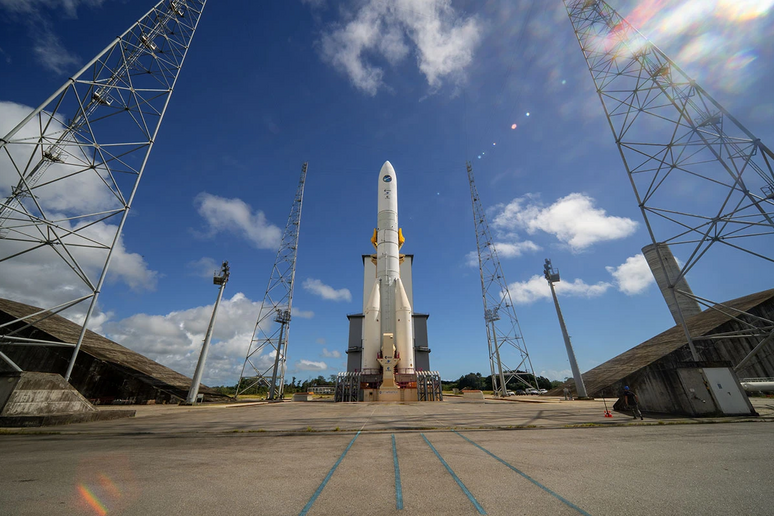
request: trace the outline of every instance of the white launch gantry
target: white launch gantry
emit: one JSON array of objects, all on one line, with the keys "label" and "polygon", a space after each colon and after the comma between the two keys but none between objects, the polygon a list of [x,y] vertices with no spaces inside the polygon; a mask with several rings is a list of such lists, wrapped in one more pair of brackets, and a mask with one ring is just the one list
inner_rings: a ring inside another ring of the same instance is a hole
[{"label": "white launch gantry", "polygon": [[[467,170],[470,187],[477,246],[485,322],[487,337],[492,385],[495,395],[503,397],[507,396],[508,384],[511,380],[537,389],[537,381],[504,275],[488,225],[485,212],[475,185],[472,166],[468,161]],[[510,367],[505,365],[505,359],[511,363]]]},{"label": "white launch gantry", "polygon": [[[122,232],[160,126],[207,0],[163,0],[111,43],[0,140],[0,177],[9,178],[13,184],[0,184],[0,191],[9,193],[0,206],[0,274],[9,274],[6,268],[16,264],[33,264],[58,259],[62,286],[42,311],[0,324],[0,346],[43,345],[72,347],[73,351],[64,378],[70,380],[79,350],[105,280],[114,250]],[[19,333],[44,319],[77,306],[87,306],[77,341],[65,343],[23,338]],[[22,370],[0,350],[0,358],[16,371]]]},{"label": "white launch gantry", "polygon": [[259,312],[236,389],[235,397],[256,386],[268,386],[267,400],[282,400],[284,395],[284,382],[291,315],[294,283],[301,216],[308,163],[304,163],[294,199]]}]

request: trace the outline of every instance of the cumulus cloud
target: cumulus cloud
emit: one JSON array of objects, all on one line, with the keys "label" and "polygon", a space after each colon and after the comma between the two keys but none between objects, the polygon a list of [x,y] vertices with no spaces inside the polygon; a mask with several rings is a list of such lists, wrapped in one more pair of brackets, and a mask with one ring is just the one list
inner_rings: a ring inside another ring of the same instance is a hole
[{"label": "cumulus cloud", "polygon": [[461,79],[465,68],[471,63],[475,49],[481,40],[482,26],[474,17],[463,17],[452,7],[451,0],[396,0],[389,2],[378,0],[367,0],[347,22],[334,26],[330,32],[323,34],[320,43],[323,58],[339,70],[347,74],[355,87],[373,96],[383,84],[384,69],[369,61],[368,56],[383,57],[390,65],[395,65],[406,57],[413,49],[419,69],[432,89],[438,89],[447,78],[457,81]]},{"label": "cumulus cloud", "polygon": [[314,313],[313,311],[309,311],[301,310],[295,307],[294,306],[291,310],[291,314],[293,318],[294,317],[305,319],[310,319],[314,317]]},{"label": "cumulus cloud", "polygon": [[[495,242],[493,245],[499,259],[504,259],[519,257],[528,252],[536,252],[542,248],[530,240],[522,241],[515,240],[510,242]],[[466,255],[466,260],[468,265],[477,268],[479,264],[478,251],[472,251]]]},{"label": "cumulus cloud", "polygon": [[[53,307],[91,293],[91,289],[50,246],[46,246],[0,263],[0,297],[7,298],[40,307]],[[89,241],[108,245],[117,231],[117,226],[99,222],[79,229],[78,235],[66,235],[61,239],[67,244],[77,244],[68,248],[87,277],[95,285],[106,258],[106,250],[76,245]],[[118,237],[107,278],[108,282],[120,282],[137,291],[155,289],[159,275],[158,271],[151,270],[141,255],[127,250],[122,236]],[[2,256],[9,256],[28,248],[27,243],[10,240],[3,240]],[[77,321],[84,316],[86,308],[84,302],[61,315]],[[66,220],[59,224],[70,231],[79,227],[71,227]],[[61,251],[61,246],[55,246]]]},{"label": "cumulus cloud", "polygon": [[[177,311],[173,311],[163,315],[137,314],[122,320],[104,324],[107,337],[183,374],[192,375],[196,365],[212,312],[213,304]],[[252,301],[241,293],[236,293],[230,299],[224,298],[219,307],[203,382],[210,385],[233,384],[238,379],[261,305],[261,301]],[[267,369],[273,364],[274,353],[265,352],[250,359],[257,367]]]},{"label": "cumulus cloud", "polygon": [[572,378],[573,376],[571,369],[558,370],[551,369],[547,370],[542,370],[537,374],[553,381],[564,381],[566,377]]},{"label": "cumulus cloud", "polygon": [[321,355],[322,357],[327,358],[340,358],[341,354],[338,350],[334,350],[330,351],[326,348],[323,348]]},{"label": "cumulus cloud", "polygon": [[616,267],[607,265],[606,269],[614,278],[618,290],[629,296],[639,294],[645,291],[655,280],[643,254],[639,253],[637,255],[630,257],[622,264]]},{"label": "cumulus cloud", "polygon": [[307,278],[303,283],[303,288],[308,291],[326,300],[339,301],[351,301],[352,297],[351,292],[345,288],[336,290],[332,287],[325,284],[320,280],[311,278]]},{"label": "cumulus cloud", "polygon": [[253,212],[250,206],[242,200],[236,198],[230,199],[213,195],[205,192],[198,195],[195,199],[195,205],[199,214],[204,218],[207,224],[207,236],[213,236],[219,232],[231,232],[247,240],[259,249],[278,249],[282,236],[281,229],[267,221],[265,214],[261,211]]},{"label": "cumulus cloud", "polygon": [[[551,294],[550,289],[546,280],[543,276],[537,275],[533,275],[529,280],[522,282],[509,283],[508,287],[512,300],[516,304],[529,304],[542,299],[551,299]],[[555,284],[555,288],[558,294],[563,296],[593,298],[603,295],[613,284],[605,282],[600,282],[591,285],[586,283],[580,279],[576,279],[570,282],[565,280]]]},{"label": "cumulus cloud", "polygon": [[624,238],[632,234],[637,229],[637,222],[623,217],[608,216],[604,209],[595,207],[595,199],[581,193],[573,193],[559,199],[549,206],[545,206],[536,195],[528,195],[515,199],[506,205],[497,205],[497,215],[493,218],[493,227],[501,231],[526,230],[530,235],[541,231],[551,234],[570,247],[573,252],[581,251],[599,242]]},{"label": "cumulus cloud", "polygon": [[203,257],[198,260],[192,261],[187,263],[187,267],[191,272],[192,275],[203,277],[213,277],[216,272],[220,271],[222,262],[216,262],[213,258],[207,257]]},{"label": "cumulus cloud", "polygon": [[295,362],[295,369],[302,371],[323,371],[328,368],[327,364],[323,361],[312,361],[304,359]]}]

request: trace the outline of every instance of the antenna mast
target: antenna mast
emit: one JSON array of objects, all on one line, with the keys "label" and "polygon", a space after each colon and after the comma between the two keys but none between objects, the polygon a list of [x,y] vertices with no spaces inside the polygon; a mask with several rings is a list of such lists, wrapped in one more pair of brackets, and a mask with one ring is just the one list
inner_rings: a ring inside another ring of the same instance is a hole
[{"label": "antenna mast", "polygon": [[[677,324],[682,326],[694,361],[701,359],[696,343],[704,338],[691,334],[685,318],[701,311],[699,305],[722,312],[739,322],[739,331],[725,336],[740,339],[752,352],[734,368],[740,368],[767,342],[774,338],[774,321],[694,295],[683,278],[708,256],[721,257],[723,251],[741,251],[743,255],[773,264],[772,239],[774,227],[774,153],[633,26],[602,0],[563,0],[596,88],[652,242],[643,250],[657,278],[666,275],[662,291]],[[678,267],[668,247],[681,248],[682,268]],[[761,339],[755,349],[744,340]],[[673,269],[674,274],[656,273]]]},{"label": "antenna mast", "polygon": [[266,385],[269,389],[267,400],[282,400],[284,393],[284,381],[287,347],[292,307],[292,301],[303,196],[308,163],[304,163],[295,197],[260,310],[236,389],[235,397],[256,385]]},{"label": "antenna mast", "polygon": [[[0,276],[11,263],[31,264],[60,259],[62,281],[72,281],[53,292],[51,302],[39,312],[0,325],[0,344],[30,345],[29,340],[18,336],[19,332],[41,320],[83,303],[88,304],[77,341],[63,344],[74,348],[64,378],[69,380],[88,325],[160,126],[207,0],[163,0],[117,38],[0,140],[0,168],[8,179],[0,187],[3,197],[0,205]],[[0,356],[14,368],[13,363],[0,352]]]},{"label": "antenna mast", "polygon": [[[470,186],[477,245],[484,311],[493,391],[497,395],[503,397],[507,396],[507,385],[513,378],[535,389],[537,382],[534,371],[513,305],[507,283],[504,278],[499,260],[474,180],[472,165],[468,161],[467,172]],[[515,358],[515,367],[509,368],[504,363],[504,353]]]}]

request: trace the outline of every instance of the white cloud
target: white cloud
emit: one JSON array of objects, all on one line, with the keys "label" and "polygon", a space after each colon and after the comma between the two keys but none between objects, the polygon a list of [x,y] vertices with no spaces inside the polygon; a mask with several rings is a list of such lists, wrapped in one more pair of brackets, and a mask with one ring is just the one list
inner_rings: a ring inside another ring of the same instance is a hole
[{"label": "white cloud", "polygon": [[[516,304],[529,304],[542,299],[551,299],[551,294],[550,289],[546,280],[543,276],[537,275],[533,275],[530,279],[524,282],[517,282],[509,284],[508,287],[512,300]],[[564,296],[592,298],[597,297],[605,293],[609,288],[613,286],[611,283],[601,282],[592,285],[586,284],[582,279],[576,279],[571,282],[564,280],[554,285],[558,295]]]},{"label": "white cloud", "polygon": [[352,301],[352,296],[349,290],[345,288],[336,290],[332,287],[325,284],[320,280],[311,278],[307,278],[303,283],[303,288],[326,300],[341,301]]},{"label": "white cloud", "polygon": [[79,57],[65,49],[61,41],[57,35],[52,32],[43,31],[36,40],[33,46],[33,52],[40,63],[46,68],[58,74],[62,74],[66,72],[73,74],[77,71],[77,66],[81,61]]},{"label": "white cloud", "polygon": [[607,266],[606,270],[612,275],[619,290],[629,296],[639,294],[645,291],[655,280],[643,254],[639,253],[637,255],[630,257],[622,264],[617,267]]},{"label": "white cloud", "polygon": [[[530,240],[522,241],[515,240],[511,242],[495,242],[493,245],[497,254],[498,258],[503,259],[514,258],[519,257],[528,252],[536,252],[542,248]],[[478,251],[472,251],[466,255],[467,264],[472,267],[479,267]]]},{"label": "white cloud", "polygon": [[62,8],[67,16],[75,17],[79,6],[84,5],[92,7],[101,5],[105,0],[0,0],[0,6],[17,13],[28,14],[37,13],[41,8],[48,10],[56,8]]},{"label": "white cloud", "polygon": [[572,193],[558,200],[547,208],[541,203],[537,195],[528,195],[515,199],[507,205],[500,205],[496,207],[499,212],[493,219],[493,225],[497,230],[510,231],[518,229],[526,230],[530,235],[541,231],[552,234],[562,242],[568,244],[572,251],[581,251],[598,242],[624,238],[632,234],[637,229],[637,222],[627,218],[610,216],[603,210],[594,206],[594,199],[582,193]]},{"label": "white cloud", "polygon": [[[45,169],[45,173],[34,185],[35,196],[46,211],[63,213],[72,216],[119,209],[121,205],[119,201],[106,185],[101,176],[105,177],[105,173],[99,165],[95,170],[89,167],[94,158],[84,147],[70,139],[65,139],[58,145],[67,164],[52,163]],[[0,154],[0,196],[6,197],[19,182],[20,176],[14,164],[26,163],[35,158],[30,153],[40,153],[40,149],[28,144],[13,143],[5,147],[9,154]],[[0,101],[0,135],[5,135],[34,110],[32,107],[12,102]],[[48,124],[48,117],[43,113],[40,119],[34,118],[23,127],[13,136],[12,141],[21,142],[37,141],[41,137],[39,124]],[[51,142],[57,140],[66,128],[59,120],[54,119],[48,125],[44,135]],[[27,202],[31,213],[37,213],[36,209]],[[58,180],[67,176],[65,181]]]},{"label": "white cloud", "polygon": [[470,64],[475,49],[480,41],[482,29],[478,21],[473,17],[462,18],[451,5],[451,0],[396,0],[389,2],[378,0],[367,0],[350,20],[322,36],[321,45],[323,58],[348,75],[353,84],[359,89],[373,96],[383,84],[384,70],[366,60],[366,55],[377,55],[387,60],[391,65],[395,65],[409,54],[411,46],[415,51],[418,66],[432,89],[439,89],[443,79],[461,80],[464,69]]},{"label": "white cloud", "polygon": [[330,351],[326,348],[323,348],[321,355],[322,357],[327,358],[340,358],[341,354],[338,350],[334,350]]},{"label": "white cloud", "polygon": [[187,266],[192,272],[193,275],[201,277],[213,277],[221,268],[221,263],[216,262],[213,258],[207,257],[203,257],[198,260],[189,262]]},{"label": "white cloud", "polygon": [[291,314],[293,318],[294,317],[305,319],[310,319],[314,317],[314,312],[312,311],[307,311],[301,310],[295,307],[294,306],[291,310]]},{"label": "white cloud", "polygon": [[538,373],[538,376],[542,376],[547,378],[552,381],[557,380],[563,382],[566,377],[572,378],[572,372],[570,369],[558,370],[551,369],[547,370],[543,370]]},{"label": "white cloud", "polygon": [[[106,335],[113,340],[164,365],[189,376],[193,374],[213,309],[213,304],[177,311],[163,315],[137,314],[122,320],[105,324]],[[224,298],[219,307],[203,382],[209,385],[234,384],[239,376],[262,302],[251,301],[243,293],[236,293],[230,299]],[[250,359],[259,367],[269,368],[273,363],[273,353],[265,352]]]},{"label": "white cloud", "polygon": [[0,0],[0,8],[3,8],[12,15],[22,16],[28,27],[30,36],[33,41],[32,47],[33,53],[39,62],[46,68],[58,74],[67,72],[74,73],[81,59],[66,49],[53,29],[50,13],[55,9],[61,9],[65,17],[76,18],[78,8],[83,5],[90,7],[100,6],[105,0]]},{"label": "white cloud", "polygon": [[[0,286],[0,296],[40,307],[52,307],[88,294],[91,290],[52,249],[46,246],[0,263],[0,277],[4,278]],[[123,237],[118,237],[107,278],[109,282],[120,281],[136,291],[155,289],[160,273],[150,269],[141,255],[128,251],[125,246]],[[70,251],[95,285],[104,264],[107,251],[85,247],[70,247]],[[82,236],[99,242],[108,245],[117,231],[117,226],[99,222],[79,231]],[[2,255],[8,256],[28,248],[27,243],[4,240]],[[74,319],[83,316],[86,307],[80,305],[62,315]],[[69,244],[83,242],[79,237],[65,236],[62,240]],[[66,221],[59,224],[68,229],[72,229]]]},{"label": "white cloud", "polygon": [[303,371],[323,371],[328,368],[327,364],[323,361],[312,361],[303,359],[295,362],[295,369]]},{"label": "white cloud", "polygon": [[253,214],[250,206],[239,198],[229,199],[202,192],[195,199],[195,204],[199,213],[205,220],[208,226],[208,236],[213,236],[219,232],[229,232],[234,233],[249,241],[258,249],[278,249],[282,236],[282,232],[280,228],[268,222],[263,212],[259,211]]}]

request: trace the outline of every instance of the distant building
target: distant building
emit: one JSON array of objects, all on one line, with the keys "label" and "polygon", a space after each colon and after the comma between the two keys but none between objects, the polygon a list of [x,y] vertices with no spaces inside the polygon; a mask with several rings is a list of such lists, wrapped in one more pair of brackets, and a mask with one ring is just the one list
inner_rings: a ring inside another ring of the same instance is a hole
[{"label": "distant building", "polygon": [[308,391],[313,393],[316,394],[333,394],[334,392],[334,386],[320,386],[314,385],[310,387],[309,386]]}]

